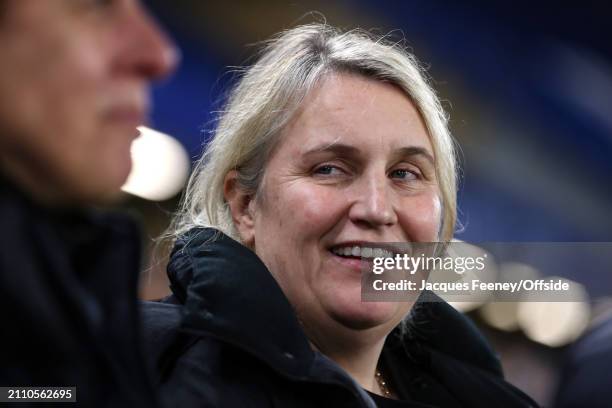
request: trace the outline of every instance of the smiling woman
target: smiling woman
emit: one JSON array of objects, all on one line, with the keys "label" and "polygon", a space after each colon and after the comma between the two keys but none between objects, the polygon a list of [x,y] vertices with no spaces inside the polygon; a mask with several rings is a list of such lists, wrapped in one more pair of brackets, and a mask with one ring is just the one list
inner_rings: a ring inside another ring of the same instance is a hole
[{"label": "smiling woman", "polygon": [[[269,42],[258,62],[247,70],[231,94],[216,131],[194,173],[174,227],[175,245],[168,268],[174,294],[163,303],[149,303],[144,308],[161,387],[175,404],[202,406],[412,406],[417,403],[439,406],[531,406],[530,399],[502,379],[500,365],[486,343],[468,322],[444,303],[424,304],[415,309],[414,302],[361,302],[361,272],[363,263],[384,243],[448,241],[452,238],[456,217],[456,180],[455,155],[444,112],[414,58],[398,45],[357,30],[344,33],[326,25],[307,25],[288,30]],[[427,336],[406,335],[405,322],[422,320],[423,313],[431,318],[420,328]]]}]

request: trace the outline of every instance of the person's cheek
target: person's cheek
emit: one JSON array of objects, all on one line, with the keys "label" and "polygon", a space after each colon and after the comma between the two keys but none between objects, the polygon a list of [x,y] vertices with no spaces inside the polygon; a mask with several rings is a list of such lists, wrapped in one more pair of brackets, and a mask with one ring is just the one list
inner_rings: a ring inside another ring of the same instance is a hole
[{"label": "person's cheek", "polygon": [[295,231],[300,240],[305,240],[312,244],[312,250],[318,250],[318,245],[323,235],[332,228],[338,221],[340,217],[338,209],[339,206],[337,193],[333,189],[309,186],[303,186],[294,196],[290,207],[294,218],[298,225]]},{"label": "person's cheek", "polygon": [[441,222],[441,214],[442,208],[440,199],[437,194],[431,193],[408,199],[402,204],[401,210],[399,216],[400,223],[410,240],[420,242],[431,242],[436,241]]}]

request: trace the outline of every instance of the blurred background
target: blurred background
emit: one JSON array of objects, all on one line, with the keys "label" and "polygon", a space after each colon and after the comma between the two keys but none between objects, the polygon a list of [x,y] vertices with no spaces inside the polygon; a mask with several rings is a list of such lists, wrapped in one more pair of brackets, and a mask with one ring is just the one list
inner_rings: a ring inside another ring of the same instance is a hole
[{"label": "blurred background", "polygon": [[[612,242],[612,39],[611,12],[605,5],[564,7],[558,4],[531,2],[346,0],[334,1],[254,1],[148,0],[149,7],[182,49],[182,64],[174,77],[154,89],[155,108],[150,127],[174,137],[181,144],[161,149],[178,150],[182,146],[190,160],[198,157],[214,125],[214,113],[232,78],[226,67],[241,66],[257,49],[256,45],[278,31],[303,23],[326,20],[329,24],[345,28],[359,27],[405,37],[410,48],[428,70],[451,118],[451,130],[461,146],[462,177],[459,193],[459,218],[463,226],[455,237],[467,242]],[[508,379],[543,405],[550,404],[569,343],[610,315],[612,288],[612,271],[586,262],[567,278],[584,284],[584,303],[551,305],[544,311],[519,310],[518,305],[486,306],[481,305],[459,306],[479,325],[500,354]],[[125,206],[141,218],[149,245],[141,295],[148,300],[168,295],[164,258],[153,254],[154,240],[165,228],[179,200],[171,188],[168,193],[129,199]],[[182,180],[175,173],[187,172],[189,160],[168,161],[170,167],[162,172],[144,171],[133,188],[137,191],[140,183],[161,184],[163,176]],[[554,342],[534,334],[520,315],[540,315],[539,327],[557,322],[559,326],[545,329],[562,333]],[[533,271],[533,265],[510,266],[546,276],[552,271]],[[139,153],[143,160],[157,156],[142,146]],[[576,316],[577,322],[561,321],[560,316]],[[157,161],[148,166],[152,169],[160,167]]]}]

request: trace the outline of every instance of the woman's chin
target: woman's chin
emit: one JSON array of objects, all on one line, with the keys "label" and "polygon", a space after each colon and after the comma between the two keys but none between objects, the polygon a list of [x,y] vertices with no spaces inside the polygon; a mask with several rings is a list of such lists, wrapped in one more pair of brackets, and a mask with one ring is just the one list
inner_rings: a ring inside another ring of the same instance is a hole
[{"label": "woman's chin", "polygon": [[370,302],[362,301],[361,279],[324,281],[323,282],[324,284],[315,288],[315,294],[324,310],[324,313],[334,321],[347,328],[354,330],[365,330],[378,327],[392,330],[403,318],[409,311],[412,306],[412,302]]},{"label": "woman's chin", "polygon": [[334,320],[340,323],[344,326],[356,330],[364,330],[384,325],[388,325],[392,320],[400,320],[403,316],[403,311],[399,310],[402,304],[394,302],[362,302],[360,298],[356,301],[339,297],[336,298],[333,306],[330,311],[330,314]]}]

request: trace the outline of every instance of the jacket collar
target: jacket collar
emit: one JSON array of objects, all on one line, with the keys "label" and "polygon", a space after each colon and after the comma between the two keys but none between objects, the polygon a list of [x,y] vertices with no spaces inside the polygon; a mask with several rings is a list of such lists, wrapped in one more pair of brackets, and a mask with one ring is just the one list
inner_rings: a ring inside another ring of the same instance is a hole
[{"label": "jacket collar", "polygon": [[307,376],[314,358],[314,354],[291,306],[277,283],[257,255],[241,244],[216,230],[208,228],[197,228],[189,231],[178,240],[173,250],[168,268],[168,273],[173,292],[183,304],[182,330],[199,333],[203,332],[245,349],[287,374],[300,377]]}]

